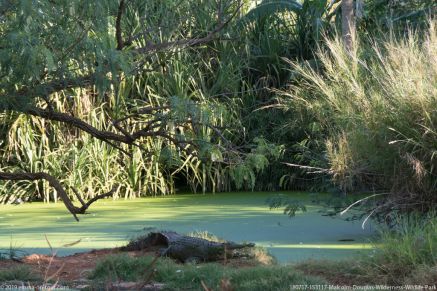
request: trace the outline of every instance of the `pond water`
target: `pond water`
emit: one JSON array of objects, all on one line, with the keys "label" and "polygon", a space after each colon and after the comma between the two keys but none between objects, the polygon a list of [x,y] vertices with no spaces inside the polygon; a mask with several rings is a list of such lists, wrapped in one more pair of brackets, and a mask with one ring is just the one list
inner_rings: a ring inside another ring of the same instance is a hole
[{"label": "pond water", "polygon": [[[154,229],[173,230],[182,233],[197,231],[206,231],[224,239],[238,242],[247,241],[264,247],[282,263],[293,262],[311,258],[339,259],[353,256],[371,249],[370,238],[374,232],[371,225],[367,225],[363,230],[360,222],[350,222],[319,215],[320,207],[308,205],[307,212],[298,212],[295,218],[290,218],[283,214],[281,210],[269,210],[265,200],[273,193],[222,193],[214,195],[181,195],[153,198],[143,198],[134,200],[100,201],[92,206],[88,215],[80,216],[81,222],[76,222],[61,203],[55,204],[32,203],[16,206],[0,206],[0,249],[17,248],[30,252],[49,253],[50,249],[47,240],[59,256],[97,248],[109,248],[123,245],[131,238],[137,235]],[[310,200],[308,194],[300,193],[285,193],[309,204]],[[69,247],[62,246],[80,240],[79,244]]]}]

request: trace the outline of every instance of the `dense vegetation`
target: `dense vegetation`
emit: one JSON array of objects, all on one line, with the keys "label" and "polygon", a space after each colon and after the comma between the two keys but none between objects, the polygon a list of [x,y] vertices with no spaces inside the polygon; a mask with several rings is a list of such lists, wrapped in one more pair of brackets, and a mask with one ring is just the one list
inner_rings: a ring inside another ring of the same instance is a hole
[{"label": "dense vegetation", "polygon": [[[2,0],[0,7],[0,204],[25,200],[62,201],[73,215],[83,214],[93,202],[105,197],[126,198],[182,192],[219,192],[239,190],[299,190],[332,192],[342,196],[359,192],[369,195],[352,206],[362,206],[359,216],[385,222],[392,228],[384,232],[382,247],[378,247],[374,255],[352,263],[306,263],[297,267],[306,273],[337,278],[343,276],[367,283],[398,284],[436,282],[436,245],[435,210],[437,202],[436,155],[437,133],[437,3],[427,0],[310,0],[294,1],[170,0],[60,0]],[[188,274],[183,283],[199,289],[203,278],[208,286],[218,287],[228,277],[238,289],[271,288],[277,286],[325,282],[282,267],[263,267],[247,270],[227,269],[217,265],[206,265],[199,273],[195,266],[184,266],[182,272]],[[150,265],[150,260],[125,257],[110,257],[100,263],[92,275],[95,280],[139,280],[140,274],[135,272]],[[178,264],[160,259],[157,278],[176,288],[180,283]],[[282,207],[291,215],[303,207],[278,198],[271,206]],[[19,279],[18,273],[33,277],[27,270],[0,272],[0,280]],[[345,210],[351,201],[335,200],[332,215]]]},{"label": "dense vegetation", "polygon": [[[376,208],[379,213],[384,213],[386,219],[401,212],[416,210],[426,212],[434,208],[436,200],[435,160],[436,120],[435,111],[437,91],[437,79],[435,62],[437,58],[437,31],[434,23],[430,21],[430,29],[420,34],[411,31],[405,39],[383,38],[377,42],[361,38],[355,40],[354,45],[355,49],[350,53],[344,50],[339,39],[325,41],[326,49],[319,51],[317,56],[323,71],[323,75],[312,68],[295,63],[290,64],[303,77],[298,84],[293,84],[291,89],[281,101],[283,105],[291,110],[298,108],[306,114],[310,114],[323,133],[326,142],[322,145],[325,164],[322,164],[334,181],[344,192],[357,191],[371,191],[387,196],[384,201],[378,200]],[[315,158],[314,163],[320,165],[320,159]]]},{"label": "dense vegetation", "polygon": [[[195,191],[228,191],[236,189],[275,190],[279,189],[389,191],[396,194],[387,207],[408,195],[421,207],[434,199],[434,119],[433,108],[435,96],[435,29],[429,18],[435,11],[435,5],[428,1],[410,1],[406,4],[388,1],[369,1],[356,13],[357,31],[352,52],[345,50],[335,32],[340,19],[341,6],[324,1],[285,2],[265,1],[253,9],[251,3],[185,1],[177,4],[169,0],[146,3],[139,1],[96,1],[85,5],[79,1],[60,2],[57,6],[40,1],[4,1],[1,7],[1,47],[2,168],[4,172],[46,172],[59,179],[71,198],[90,199],[116,186],[113,197],[133,197],[173,193],[179,188]],[[18,197],[56,201],[60,193],[51,189],[47,180],[2,182],[0,198],[3,203],[14,201]],[[281,162],[324,169],[317,174],[308,174],[308,168],[290,168]],[[389,27],[392,34],[381,32]],[[82,121],[93,128],[83,128]],[[114,132],[115,137],[101,135]]]}]

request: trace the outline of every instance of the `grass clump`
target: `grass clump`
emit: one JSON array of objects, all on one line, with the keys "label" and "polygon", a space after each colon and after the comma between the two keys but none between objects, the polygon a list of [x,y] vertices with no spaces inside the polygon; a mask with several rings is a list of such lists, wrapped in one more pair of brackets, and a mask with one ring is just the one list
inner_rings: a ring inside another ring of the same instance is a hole
[{"label": "grass clump", "polygon": [[309,260],[296,264],[296,269],[302,271],[303,273],[324,278],[331,284],[347,285],[351,283],[356,284],[364,284],[375,283],[368,280],[370,279],[363,266],[360,260],[339,260],[341,261],[333,260]]},{"label": "grass clump", "polygon": [[339,261],[309,261],[298,264],[296,267],[305,273],[322,277],[328,280],[331,283],[342,284],[376,284],[395,285],[418,284],[422,285],[426,284],[431,285],[437,283],[437,217],[433,216],[425,219],[416,215],[411,215],[407,217],[400,218],[396,228],[382,230],[378,245],[375,249],[372,254],[363,255],[355,260]]},{"label": "grass clump", "polygon": [[14,247],[11,245],[9,249],[0,249],[0,260],[20,260],[20,258],[27,254],[26,252],[15,247]]},{"label": "grass clump", "polygon": [[435,21],[430,21],[428,30],[422,33],[411,31],[404,37],[400,39],[390,36],[369,40],[355,40],[354,48],[350,51],[345,50],[340,37],[326,40],[326,47],[318,51],[318,58],[323,72],[301,64],[293,64],[294,69],[303,77],[300,82],[293,85],[284,100],[291,103],[288,107],[293,111],[297,107],[302,109],[308,120],[308,125],[313,122],[323,129],[323,135],[315,136],[324,147],[324,156],[312,155],[314,159],[325,161],[327,167],[326,171],[343,191],[379,191],[390,192],[386,204],[378,206],[377,213],[410,212],[416,210],[424,212],[431,209],[436,200],[435,191],[437,189],[435,144],[437,140],[437,115],[435,109],[437,105],[437,29]]},{"label": "grass clump", "polygon": [[100,279],[107,281],[116,281],[120,280],[129,281],[136,281],[142,279],[145,271],[149,271],[153,258],[151,257],[132,258],[127,255],[112,255],[114,256],[109,256],[100,261],[90,276],[90,278],[99,280]]},{"label": "grass clump", "polygon": [[264,265],[273,265],[277,264],[277,262],[276,258],[269,253],[267,249],[263,247],[256,246],[247,250],[247,257],[255,261],[256,263]]},{"label": "grass clump", "polygon": [[387,283],[398,284],[409,282],[412,283],[435,283],[437,276],[436,270],[437,266],[437,217],[433,216],[429,218],[421,218],[415,215],[402,218],[395,229],[382,232],[382,244],[376,250],[373,257],[369,258],[367,262],[368,267],[373,269],[376,276],[381,276]]},{"label": "grass clump", "polygon": [[17,281],[40,281],[41,279],[40,277],[33,272],[29,266],[16,266],[6,270],[0,270],[0,282]]},{"label": "grass clump", "polygon": [[[158,259],[156,263],[152,263],[153,258],[147,257],[143,257],[133,258],[126,255],[117,255],[107,257],[98,263],[90,278],[97,282],[104,284],[108,282],[123,281],[144,282],[148,277],[155,282],[164,283],[166,290],[204,290],[202,286],[202,282],[207,286],[215,290],[219,288],[224,281],[228,282],[235,290],[289,290],[291,284],[321,284],[326,283],[321,279],[305,275],[289,266],[264,266],[236,268],[213,263],[196,265],[192,264],[181,265],[176,263],[169,259]],[[152,271],[154,276],[149,276]]]}]

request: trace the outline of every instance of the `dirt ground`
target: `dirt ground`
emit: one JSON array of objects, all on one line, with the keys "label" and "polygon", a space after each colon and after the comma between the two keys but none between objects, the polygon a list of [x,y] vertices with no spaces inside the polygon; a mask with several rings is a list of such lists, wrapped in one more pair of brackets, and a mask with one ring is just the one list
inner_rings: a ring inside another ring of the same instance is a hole
[{"label": "dirt ground", "polygon": [[[0,270],[22,265],[30,266],[34,272],[40,274],[45,281],[52,280],[58,280],[62,282],[81,281],[86,280],[91,271],[95,268],[97,262],[106,256],[114,254],[121,253],[120,249],[103,249],[99,250],[93,250],[89,252],[78,253],[68,256],[62,257],[47,255],[33,254],[23,257],[20,262],[9,260],[0,260]],[[153,248],[147,251],[123,252],[133,257],[140,256],[154,256],[156,252]]]},{"label": "dirt ground", "polygon": [[[90,274],[95,267],[98,261],[109,255],[123,253],[133,257],[146,256],[154,256],[158,253],[159,247],[150,247],[145,250],[139,251],[122,251],[118,248],[114,249],[106,249],[94,250],[82,253],[78,253],[68,256],[62,257],[38,254],[33,254],[23,257],[20,262],[9,260],[0,260],[0,270],[8,269],[12,267],[25,265],[30,266],[33,271],[41,276],[45,282],[50,281],[57,281],[75,285],[81,282],[86,282]],[[236,258],[225,261],[220,261],[217,263],[226,263],[227,266],[240,267],[249,267],[257,265],[253,260],[243,260]]]}]

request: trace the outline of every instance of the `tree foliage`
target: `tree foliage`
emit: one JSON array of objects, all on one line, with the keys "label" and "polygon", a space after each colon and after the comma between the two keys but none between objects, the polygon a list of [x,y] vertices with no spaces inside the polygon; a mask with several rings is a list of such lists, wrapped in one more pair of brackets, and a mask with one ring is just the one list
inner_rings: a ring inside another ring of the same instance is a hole
[{"label": "tree foliage", "polygon": [[[73,213],[85,212],[89,201],[112,194],[114,198],[174,193],[177,184],[186,184],[194,191],[224,191],[234,189],[326,189],[332,186],[332,171],[328,170],[317,176],[298,168],[288,169],[284,163],[305,165],[306,169],[320,169],[329,167],[329,132],[318,117],[331,111],[326,107],[320,107],[317,113],[295,103],[291,105],[278,95],[278,89],[289,92],[290,88],[308,88],[297,67],[308,65],[321,76],[331,71],[314,51],[328,49],[333,32],[341,28],[341,2],[324,0],[284,1],[263,0],[251,10],[249,1],[203,0],[172,1],[168,0],[98,0],[94,1],[2,0],[0,4],[0,135],[1,174],[0,202],[6,203],[33,193],[47,201],[62,199]],[[380,30],[404,31],[407,26],[418,28],[426,25],[425,18],[435,12],[435,4],[430,1],[388,1],[366,1],[357,22],[357,35],[383,35]],[[301,100],[311,103],[321,97],[312,91]],[[337,63],[332,70],[336,76],[342,71]],[[298,64],[291,71],[286,58]],[[83,205],[77,208],[71,200],[76,200]],[[340,150],[336,144],[331,150]]]},{"label": "tree foliage", "polygon": [[[154,1],[148,2],[131,0],[67,1],[9,1],[1,2],[0,76],[0,108],[4,113],[16,112],[50,122],[42,126],[41,143],[50,133],[54,121],[65,125],[64,130],[73,131],[73,140],[79,132],[83,132],[117,149],[131,159],[130,165],[137,163],[134,148],[142,149],[141,158],[156,160],[156,152],[149,147],[151,138],[163,142],[161,159],[175,162],[174,153],[189,160],[194,157],[206,165],[216,161],[228,166],[245,163],[246,154],[226,138],[236,127],[220,126],[215,122],[227,116],[226,109],[213,100],[199,99],[199,94],[192,94],[200,89],[187,83],[186,91],[172,90],[168,92],[160,92],[161,96],[152,98],[147,83],[150,75],[160,71],[165,74],[172,57],[184,49],[198,48],[216,39],[226,26],[239,12],[242,3],[231,1]],[[95,196],[88,202],[74,189],[68,194],[53,176],[46,174],[43,168],[38,172],[25,166],[25,173],[15,173],[1,172],[0,180],[45,180],[53,187],[73,215],[84,213],[92,202],[112,194],[115,190]],[[73,111],[83,107],[83,95],[92,96],[90,105],[101,107],[110,124],[98,124],[75,115]],[[249,152],[247,169],[251,171],[263,169],[266,159],[253,161]],[[7,157],[7,165],[17,164],[17,156],[12,153]],[[75,207],[70,199],[73,194],[83,206]],[[59,106],[60,94],[66,106]],[[127,169],[135,176],[135,167]],[[120,157],[119,161],[123,166],[125,158]],[[186,82],[182,78],[175,82]]]}]

